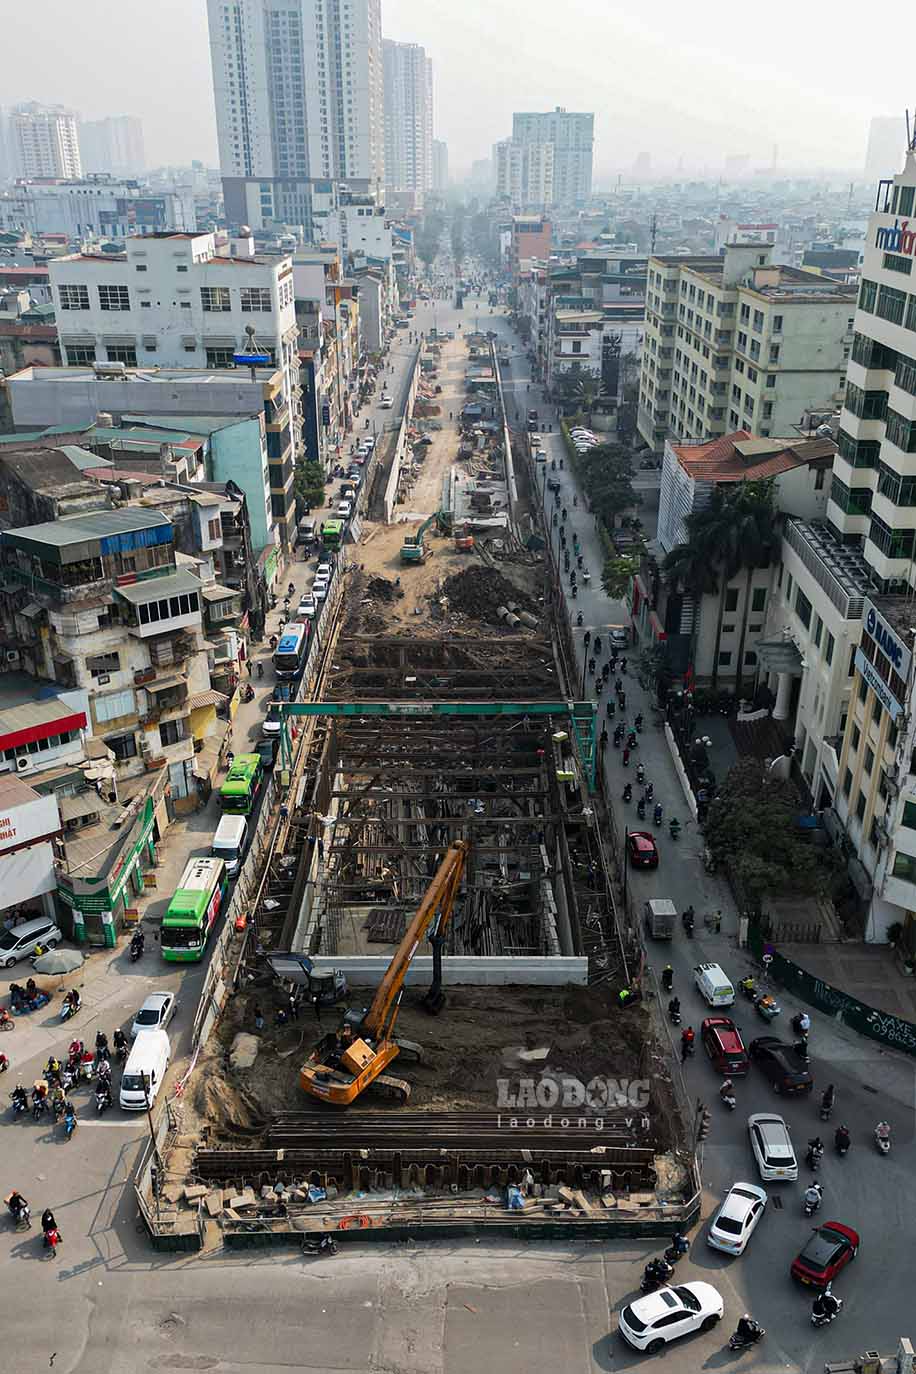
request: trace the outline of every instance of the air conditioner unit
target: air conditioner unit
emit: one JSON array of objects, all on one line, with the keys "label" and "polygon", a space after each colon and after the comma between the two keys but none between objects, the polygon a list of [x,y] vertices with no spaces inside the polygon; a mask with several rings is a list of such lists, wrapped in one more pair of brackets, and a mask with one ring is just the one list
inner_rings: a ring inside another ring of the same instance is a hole
[{"label": "air conditioner unit", "polygon": [[16,772],[21,773],[27,771],[31,765],[30,758],[26,755],[17,755],[16,760]]},{"label": "air conditioner unit", "polygon": [[151,744],[147,737],[142,736],[139,743],[139,747],[141,755],[148,755],[151,751]]},{"label": "air conditioner unit", "polygon": [[20,651],[10,650],[5,651],[5,662],[8,667],[18,667],[20,664]]}]

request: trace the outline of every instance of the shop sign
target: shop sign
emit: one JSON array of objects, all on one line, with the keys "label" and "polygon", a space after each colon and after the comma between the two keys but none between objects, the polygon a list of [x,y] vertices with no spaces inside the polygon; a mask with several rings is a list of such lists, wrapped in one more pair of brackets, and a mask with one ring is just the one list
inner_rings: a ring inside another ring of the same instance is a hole
[{"label": "shop sign", "polygon": [[855,665],[861,676],[874,691],[881,704],[890,715],[892,720],[896,721],[902,712],[902,706],[896,700],[874,667],[859,647],[856,651]]},{"label": "shop sign", "polygon": [[916,255],[916,228],[909,228],[910,221],[895,219],[893,227],[889,226],[882,226],[877,229],[875,241],[876,247],[884,251],[892,253],[912,256]]},{"label": "shop sign", "polygon": [[875,641],[879,649],[889,660],[895,672],[906,681],[910,675],[911,653],[869,600],[865,602],[865,630]]}]

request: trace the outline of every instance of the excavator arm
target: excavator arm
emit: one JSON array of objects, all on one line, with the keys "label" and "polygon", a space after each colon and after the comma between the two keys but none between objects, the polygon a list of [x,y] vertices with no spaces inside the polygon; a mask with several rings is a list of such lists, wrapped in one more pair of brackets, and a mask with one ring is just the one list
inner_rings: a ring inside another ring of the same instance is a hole
[{"label": "excavator arm", "polygon": [[363,1031],[381,1039],[390,1033],[407,970],[422,940],[438,915],[434,938],[434,950],[438,944],[438,957],[433,960],[437,967],[433,990],[441,980],[441,945],[464,870],[469,842],[460,840],[451,844],[386,971],[363,1022]]}]

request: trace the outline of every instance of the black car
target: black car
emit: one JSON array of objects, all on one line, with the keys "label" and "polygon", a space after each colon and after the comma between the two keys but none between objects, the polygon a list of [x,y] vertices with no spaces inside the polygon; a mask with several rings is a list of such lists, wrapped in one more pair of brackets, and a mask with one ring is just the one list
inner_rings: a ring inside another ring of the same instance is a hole
[{"label": "black car", "polygon": [[813,1078],[805,1062],[796,1054],[791,1046],[774,1037],[765,1036],[751,1040],[748,1050],[751,1060],[758,1064],[778,1094],[788,1094],[810,1092],[813,1087]]},{"label": "black car", "polygon": [[261,758],[263,768],[268,771],[274,767],[279,749],[279,740],[275,735],[267,738],[260,739],[255,746],[254,752]]}]

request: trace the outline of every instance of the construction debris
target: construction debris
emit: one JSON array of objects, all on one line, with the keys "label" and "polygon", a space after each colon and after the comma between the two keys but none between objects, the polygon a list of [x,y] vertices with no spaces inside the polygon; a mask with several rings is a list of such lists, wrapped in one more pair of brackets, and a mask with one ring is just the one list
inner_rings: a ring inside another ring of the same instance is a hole
[{"label": "construction debris", "polygon": [[502,625],[503,619],[498,612],[510,602],[529,613],[540,611],[539,604],[496,570],[475,565],[450,576],[440,586],[437,599],[445,599],[451,612],[456,611],[475,619],[482,620],[494,625]]}]

